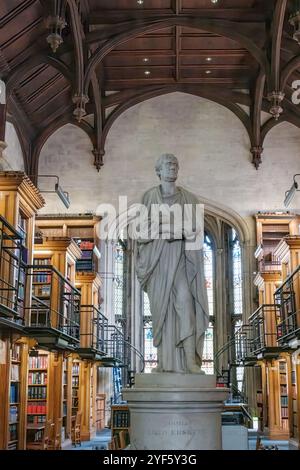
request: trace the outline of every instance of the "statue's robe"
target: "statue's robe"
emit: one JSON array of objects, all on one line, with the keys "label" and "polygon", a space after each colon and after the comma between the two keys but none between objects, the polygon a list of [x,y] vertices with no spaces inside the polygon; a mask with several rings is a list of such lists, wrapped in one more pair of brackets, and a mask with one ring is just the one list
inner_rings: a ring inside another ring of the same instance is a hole
[{"label": "statue's robe", "polygon": [[[137,276],[144,291],[148,294],[152,319],[154,346],[158,348],[159,371],[187,372],[183,347],[183,341],[190,336],[195,335],[195,362],[200,365],[203,352],[204,335],[209,323],[208,301],[204,275],[204,268],[203,249],[192,250],[187,249],[190,242],[188,237],[171,241],[163,239],[143,240],[138,241],[136,253],[136,268]],[[145,193],[142,201],[151,215],[151,204],[165,204],[167,199],[162,196],[160,186],[151,189]],[[194,209],[199,202],[194,195],[182,188],[178,187],[178,192],[169,205],[176,203],[181,205],[183,210],[184,204],[191,204]],[[189,312],[185,306],[179,306],[180,298],[176,297],[177,283],[182,281],[182,276],[191,296]],[[193,228],[197,232],[203,229],[203,219],[201,225]]]}]

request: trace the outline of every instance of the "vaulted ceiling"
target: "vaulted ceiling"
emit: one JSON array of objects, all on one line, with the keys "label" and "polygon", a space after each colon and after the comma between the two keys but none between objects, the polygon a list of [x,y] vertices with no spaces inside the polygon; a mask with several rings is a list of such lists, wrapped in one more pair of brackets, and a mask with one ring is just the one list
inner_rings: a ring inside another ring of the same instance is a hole
[{"label": "vaulted ceiling", "polygon": [[[103,163],[106,136],[115,119],[128,108],[146,99],[175,91],[181,91],[210,99],[227,107],[240,118],[249,133],[249,149],[253,156],[253,163],[257,169],[262,159],[264,138],[270,129],[284,120],[300,127],[300,107],[292,102],[292,83],[300,77],[300,47],[296,39],[300,37],[300,2],[284,0],[19,0],[0,0],[0,76],[6,82],[8,99],[8,117],[15,124],[24,151],[26,171],[30,174],[37,174],[39,153],[46,140],[56,129],[69,122],[80,126],[91,137],[96,169],[100,169]],[[263,123],[261,111],[270,112],[270,118]]]}]

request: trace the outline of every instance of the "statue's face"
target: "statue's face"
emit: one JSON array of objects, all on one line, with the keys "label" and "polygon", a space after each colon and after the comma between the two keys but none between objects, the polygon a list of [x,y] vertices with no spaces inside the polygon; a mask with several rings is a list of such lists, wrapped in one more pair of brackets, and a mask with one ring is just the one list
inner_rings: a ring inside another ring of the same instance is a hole
[{"label": "statue's face", "polygon": [[178,162],[170,158],[163,161],[160,172],[160,178],[162,181],[166,181],[171,182],[176,181],[178,174]]}]

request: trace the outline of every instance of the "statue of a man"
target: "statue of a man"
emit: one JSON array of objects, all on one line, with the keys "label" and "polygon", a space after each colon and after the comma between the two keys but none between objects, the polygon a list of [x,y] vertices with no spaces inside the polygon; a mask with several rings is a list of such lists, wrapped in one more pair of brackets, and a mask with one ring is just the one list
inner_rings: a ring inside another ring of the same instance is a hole
[{"label": "statue of a man", "polygon": [[[208,305],[204,274],[203,248],[189,250],[187,246],[188,242],[185,230],[175,236],[171,229],[171,235],[167,240],[164,236],[164,221],[160,220],[158,235],[155,239],[141,239],[137,242],[136,265],[137,275],[144,291],[148,294],[152,319],[154,345],[157,349],[158,357],[158,365],[154,372],[204,373],[201,370],[201,360],[203,352],[204,335],[209,323]],[[170,154],[163,154],[156,163],[156,171],[162,183],[158,186],[150,189],[144,194],[142,202],[146,207],[151,220],[151,209],[156,205],[166,204],[172,206],[179,204],[183,211],[186,204],[193,208],[199,203],[196,196],[175,184],[177,178],[179,167],[176,157]]]}]

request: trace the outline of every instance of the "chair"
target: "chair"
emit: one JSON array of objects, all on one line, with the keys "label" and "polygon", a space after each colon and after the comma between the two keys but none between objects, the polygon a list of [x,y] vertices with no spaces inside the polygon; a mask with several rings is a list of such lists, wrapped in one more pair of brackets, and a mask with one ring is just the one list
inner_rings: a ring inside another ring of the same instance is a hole
[{"label": "chair", "polygon": [[118,438],[119,436],[119,446],[120,444],[119,448],[121,449],[125,449],[127,446],[126,442],[127,432],[123,430],[122,429],[119,433]]},{"label": "chair", "polygon": [[61,444],[62,438],[61,434],[62,424],[62,418],[58,418],[57,420],[56,418],[55,424],[52,429],[52,435],[49,444],[48,449],[51,450],[61,450]]},{"label": "chair", "polygon": [[27,450],[48,450],[50,443],[50,439],[54,425],[51,421],[52,420],[47,420],[43,434],[42,438],[40,441],[28,442],[26,446]]},{"label": "chair", "polygon": [[72,416],[71,422],[72,422],[71,430],[71,434],[72,444],[73,445],[76,447],[77,443],[80,447],[81,445],[81,426],[82,416],[82,412],[77,412],[76,416]]}]

